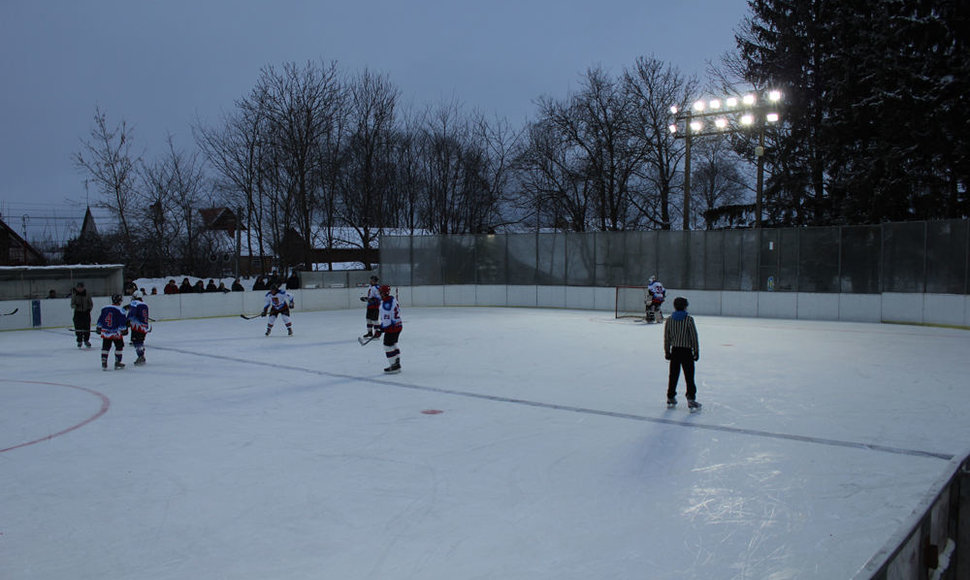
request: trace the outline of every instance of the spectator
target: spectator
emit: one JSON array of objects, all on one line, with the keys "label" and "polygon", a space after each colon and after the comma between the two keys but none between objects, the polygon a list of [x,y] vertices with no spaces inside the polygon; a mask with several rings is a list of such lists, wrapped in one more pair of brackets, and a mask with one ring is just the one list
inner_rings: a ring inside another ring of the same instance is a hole
[{"label": "spectator", "polygon": [[264,276],[259,276],[254,283],[253,288],[254,291],[261,290],[268,290],[269,287]]},{"label": "spectator", "polygon": [[236,291],[243,291],[245,290],[240,281],[239,278],[235,278],[231,286],[231,290],[235,292]]},{"label": "spectator", "polygon": [[191,291],[197,293],[204,293],[205,291],[205,287],[203,282],[201,279],[196,282]]},{"label": "spectator", "polygon": [[152,287],[150,294],[152,295],[156,295],[158,294],[157,287]]},{"label": "spectator", "polygon": [[90,337],[91,314],[93,307],[93,300],[87,293],[83,282],[78,282],[71,298],[71,307],[74,312],[73,317],[74,327],[76,338],[78,348],[82,348],[82,341],[86,348],[91,348]]},{"label": "spectator", "polygon": [[166,285],[163,290],[164,294],[168,295],[169,294],[179,294],[179,286],[175,283],[174,279],[170,279]]},{"label": "spectator", "polygon": [[205,292],[218,292],[219,290],[215,284],[214,279],[210,279],[207,284],[205,288]]},{"label": "spectator", "polygon": [[295,269],[286,281],[286,290],[296,289],[300,289],[300,282],[298,273]]},{"label": "spectator", "polygon": [[50,289],[47,298],[49,299],[53,298],[57,298],[57,295],[55,290],[54,289]]},{"label": "spectator", "polygon": [[217,291],[224,293],[228,293],[230,291],[225,285],[223,281],[220,281]]},{"label": "spectator", "polygon": [[138,288],[134,281],[135,280],[129,280],[124,287],[124,295],[132,295]]},{"label": "spectator", "polygon": [[193,286],[190,282],[188,278],[184,278],[179,287],[179,293],[191,293],[194,291]]}]

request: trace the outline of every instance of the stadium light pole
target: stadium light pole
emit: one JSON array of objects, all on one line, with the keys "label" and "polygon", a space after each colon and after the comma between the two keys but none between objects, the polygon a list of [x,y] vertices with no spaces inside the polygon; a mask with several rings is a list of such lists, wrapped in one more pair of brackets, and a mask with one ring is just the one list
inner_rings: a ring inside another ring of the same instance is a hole
[{"label": "stadium light pole", "polygon": [[757,164],[755,227],[760,229],[762,220],[764,157],[764,139],[766,126],[780,121],[778,110],[783,95],[777,89],[750,93],[740,96],[717,97],[706,100],[699,100],[682,112],[677,105],[669,107],[674,120],[668,128],[675,138],[683,138],[685,142],[684,209],[684,230],[689,229],[691,147],[693,139],[700,137],[734,133],[747,132],[754,128],[758,129],[758,144],[755,149]]}]

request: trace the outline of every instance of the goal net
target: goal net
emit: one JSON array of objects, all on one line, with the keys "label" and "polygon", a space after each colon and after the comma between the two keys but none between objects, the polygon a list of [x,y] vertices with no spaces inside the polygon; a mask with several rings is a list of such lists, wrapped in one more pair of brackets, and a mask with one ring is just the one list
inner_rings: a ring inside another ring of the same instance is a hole
[{"label": "goal net", "polygon": [[646,301],[649,295],[648,290],[646,286],[616,286],[615,289],[616,294],[615,299],[615,318],[635,318],[644,319],[646,312]]}]

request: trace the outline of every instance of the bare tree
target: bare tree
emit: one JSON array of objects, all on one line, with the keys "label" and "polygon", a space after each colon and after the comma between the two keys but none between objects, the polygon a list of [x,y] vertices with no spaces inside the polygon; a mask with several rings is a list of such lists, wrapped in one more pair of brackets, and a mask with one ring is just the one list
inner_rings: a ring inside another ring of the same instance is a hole
[{"label": "bare tree", "polygon": [[638,174],[648,185],[634,201],[651,224],[665,230],[671,230],[673,194],[682,181],[678,176],[677,169],[684,156],[684,143],[676,140],[668,128],[672,120],[670,107],[675,104],[682,109],[696,90],[696,81],[683,76],[674,68],[654,58],[639,57],[632,68],[624,73],[624,88],[630,99],[640,129],[646,140],[645,162]]},{"label": "bare tree", "polygon": [[396,108],[399,92],[386,77],[365,71],[348,86],[348,139],[342,155],[342,176],[339,194],[343,222],[356,231],[360,247],[367,249],[372,247],[383,228],[393,225],[399,208],[393,189],[395,179],[394,156],[394,143],[396,120]]},{"label": "bare tree", "polygon": [[106,115],[97,107],[94,116],[94,125],[87,141],[82,141],[82,149],[73,156],[76,168],[88,175],[87,181],[95,185],[102,196],[102,201],[95,206],[110,210],[117,219],[126,253],[134,250],[133,235],[129,222],[129,211],[136,199],[137,168],[141,156],[131,154],[133,132],[123,119],[116,127],[109,126]]}]

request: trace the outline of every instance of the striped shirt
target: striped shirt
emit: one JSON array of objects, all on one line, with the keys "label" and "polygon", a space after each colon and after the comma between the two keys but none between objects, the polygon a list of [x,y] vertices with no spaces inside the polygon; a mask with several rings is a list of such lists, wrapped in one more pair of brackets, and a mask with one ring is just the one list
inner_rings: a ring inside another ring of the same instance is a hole
[{"label": "striped shirt", "polygon": [[665,354],[669,354],[673,348],[681,347],[684,348],[689,348],[695,357],[699,356],[699,345],[696,327],[692,317],[684,312],[685,317],[681,319],[676,311],[672,316],[668,317],[665,323],[664,332],[664,344]]}]

